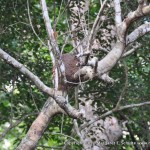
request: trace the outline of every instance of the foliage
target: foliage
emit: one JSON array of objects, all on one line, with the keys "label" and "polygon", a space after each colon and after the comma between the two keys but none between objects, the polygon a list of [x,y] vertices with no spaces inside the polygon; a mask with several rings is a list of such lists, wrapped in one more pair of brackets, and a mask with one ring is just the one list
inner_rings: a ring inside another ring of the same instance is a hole
[{"label": "foliage", "polygon": [[[0,47],[7,51],[12,56],[22,63],[41,79],[47,85],[52,87],[52,64],[48,49],[45,45],[47,45],[47,35],[43,20],[39,1],[35,1],[31,0],[29,4],[30,11],[28,14],[27,1],[25,0],[7,0],[5,1],[0,1],[0,43],[1,43]],[[41,109],[48,96],[39,91],[32,82],[18,71],[0,60],[0,133],[4,132],[8,126],[27,115],[20,123],[10,130],[2,140],[0,144],[0,149],[14,149],[28,130],[31,124]],[[90,95],[94,98],[93,106],[95,105],[99,108],[94,113],[101,114],[111,109],[115,106],[124,87],[126,78],[125,69],[127,68],[128,81],[122,105],[144,102],[149,100],[150,78],[149,80],[150,72],[150,55],[148,51],[150,48],[150,44],[146,41],[150,41],[150,36],[149,34],[139,39],[142,46],[130,56],[121,60],[111,73],[111,76],[118,81],[113,85],[106,84],[101,81],[89,81],[84,86],[84,90],[80,87],[81,90],[80,95]],[[44,149],[44,146],[51,147],[58,147],[62,148],[65,143],[70,140],[71,149],[81,149],[81,144],[75,144],[78,137],[74,136],[75,140],[70,138],[73,125],[72,121],[73,120],[65,116],[61,115],[54,118],[38,145],[38,149]],[[58,37],[58,43],[61,50],[64,47],[64,52],[68,52],[72,51],[71,36],[65,46],[64,42],[67,37],[68,25],[66,5],[65,2],[63,3],[50,0],[51,1],[47,1],[50,16],[52,20],[53,28],[57,31]],[[116,116],[123,120],[121,113],[127,116],[128,122],[133,132],[139,139],[139,141],[148,141],[148,134],[146,125],[150,119],[149,112],[149,106],[144,106],[140,108],[134,108],[129,110],[125,110],[120,113],[115,113]],[[91,2],[89,14],[89,23],[93,22],[99,9],[99,1],[95,0]],[[131,10],[135,10],[134,0],[134,3],[130,2],[122,2],[124,16]],[[128,134],[121,142],[127,142],[132,141],[130,136]],[[134,149],[133,145],[124,144],[127,150]],[[113,22],[112,14],[114,10],[110,10],[109,14],[110,18],[110,22]],[[11,143],[8,148],[4,148],[7,139]],[[74,95],[70,93],[72,104],[75,104]],[[103,28],[107,27],[104,23]],[[30,18],[31,17],[32,24],[31,25]],[[101,54],[97,54],[102,58]],[[144,21],[142,18],[140,21]]]}]

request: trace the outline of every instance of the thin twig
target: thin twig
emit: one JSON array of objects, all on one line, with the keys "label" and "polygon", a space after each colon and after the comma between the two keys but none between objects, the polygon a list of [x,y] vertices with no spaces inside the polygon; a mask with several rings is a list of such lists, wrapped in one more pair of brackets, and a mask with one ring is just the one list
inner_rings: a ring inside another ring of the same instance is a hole
[{"label": "thin twig", "polygon": [[33,31],[33,32],[40,42],[46,47],[47,47],[47,46],[37,34],[33,26],[31,18],[30,13],[29,0],[27,0],[27,4],[28,16],[30,25]]},{"label": "thin twig", "polygon": [[55,135],[61,135],[66,137],[69,138],[74,141],[78,144],[80,144],[80,142],[71,136],[61,133],[50,132],[47,132],[43,134],[47,134],[50,135],[48,134]]},{"label": "thin twig", "polygon": [[97,31],[96,29],[97,27],[100,23],[100,17],[106,5],[107,1],[108,0],[105,0],[101,6],[101,7],[95,20],[91,31],[90,34],[88,42],[87,51],[90,51],[93,40],[95,35],[96,35]]},{"label": "thin twig", "polygon": [[[143,45],[141,44],[137,42],[136,41],[135,46],[132,46],[132,48],[124,53],[122,56],[122,58],[126,57],[130,55],[134,52]],[[127,49],[128,49],[128,48],[127,47]]]},{"label": "thin twig", "polygon": [[0,141],[4,140],[3,139],[10,130],[14,128],[18,125],[25,119],[30,116],[39,114],[37,113],[31,113],[33,114],[28,114],[20,118],[20,120],[18,120],[14,123],[11,123],[9,127],[7,129],[6,128],[4,132],[0,134]]},{"label": "thin twig", "polygon": [[118,101],[116,105],[116,108],[120,108],[119,107],[124,95],[125,95],[125,91],[126,91],[128,84],[128,70],[127,66],[125,62],[123,62],[124,66],[125,76],[125,84],[121,93]]}]

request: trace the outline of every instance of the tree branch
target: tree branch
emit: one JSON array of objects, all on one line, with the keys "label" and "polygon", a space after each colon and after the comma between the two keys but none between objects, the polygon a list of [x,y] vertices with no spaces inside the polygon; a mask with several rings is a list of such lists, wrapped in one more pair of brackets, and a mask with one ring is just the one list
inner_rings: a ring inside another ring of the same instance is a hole
[{"label": "tree branch", "polygon": [[105,73],[106,73],[112,69],[120,58],[121,58],[124,51],[126,44],[125,46],[126,42],[125,38],[126,36],[126,32],[131,23],[136,20],[150,13],[150,5],[147,6],[139,7],[133,12],[129,13],[126,19],[124,19],[124,21],[118,25],[117,30],[119,31],[118,34],[118,39],[113,49],[100,61],[98,63],[97,71],[99,76],[100,76]]},{"label": "tree branch", "polygon": [[134,46],[129,50],[122,55],[122,58],[126,57],[130,55],[134,52],[140,47],[141,47],[141,44],[137,42],[136,42]]},{"label": "tree branch", "polygon": [[51,97],[54,98],[57,103],[61,108],[65,110],[68,115],[70,115],[70,117],[74,118],[78,118],[82,117],[82,114],[77,110],[71,106],[68,102],[62,95],[62,91],[57,91],[53,89],[48,87],[35,75],[27,69],[24,65],[20,63],[8,54],[5,52],[0,48],[0,58],[3,59],[3,60],[17,69],[22,73],[28,77],[31,81],[33,81],[36,86],[43,92],[47,94]]},{"label": "tree branch", "polygon": [[45,23],[46,28],[49,40],[52,47],[53,54],[56,59],[59,59],[60,55],[60,51],[58,45],[54,36],[54,31],[53,30],[50,22],[51,22],[49,17],[47,8],[46,3],[46,1],[45,0],[41,0],[41,4],[43,15],[43,16]]},{"label": "tree branch", "polygon": [[105,113],[91,121],[90,121],[87,123],[83,124],[80,128],[80,130],[81,130],[88,126],[101,119],[107,116],[112,114],[112,113],[121,111],[127,109],[136,107],[140,107],[146,105],[150,105],[150,101],[146,101],[148,102],[145,102],[137,104],[132,104],[124,106],[121,106],[118,108],[115,107],[115,108]]},{"label": "tree branch", "polygon": [[126,41],[127,44],[129,44],[135,41],[142,36],[149,32],[150,32],[150,22],[146,22],[148,23],[143,24],[137,28],[127,36]]},{"label": "tree branch", "polygon": [[115,14],[115,21],[117,27],[122,21],[121,15],[121,11],[120,0],[114,0],[114,4]]},{"label": "tree branch", "polygon": [[128,26],[129,27],[130,24],[134,21],[140,18],[149,14],[150,12],[150,5],[146,6],[139,4],[139,8],[138,6],[137,10],[134,11],[129,13],[126,18],[125,18],[123,22],[127,25],[125,25],[127,29]]},{"label": "tree branch", "polygon": [[74,119],[73,124],[74,122],[74,126],[76,133],[79,137],[82,144],[84,150],[86,150],[86,148],[85,143],[81,134],[79,130],[79,129],[78,125],[77,120]]},{"label": "tree branch", "polygon": [[49,123],[56,114],[60,113],[64,112],[63,111],[58,105],[52,98],[48,98],[48,99],[44,105],[41,112],[40,113],[36,119],[32,124],[25,137],[24,137],[19,145],[16,150],[28,150],[35,149],[39,140],[43,134],[43,133],[47,127]]},{"label": "tree branch", "polygon": [[28,16],[30,25],[33,32],[40,42],[46,47],[47,47],[47,46],[38,35],[35,30],[33,26],[33,24],[31,18],[30,13],[29,0],[27,0],[27,4]]},{"label": "tree branch", "polygon": [[105,82],[111,84],[112,84],[116,81],[112,78],[110,77],[109,76],[106,72],[106,74],[101,75],[103,76],[98,77]]},{"label": "tree branch", "polygon": [[118,40],[115,45],[114,47],[103,59],[98,62],[97,72],[99,77],[105,73],[109,72],[116,64],[119,59],[120,59],[125,48],[125,43],[119,40]]},{"label": "tree branch", "polygon": [[25,75],[34,82],[34,83],[39,89],[45,93],[47,93],[49,96],[54,97],[55,94],[53,89],[48,87],[49,86],[47,86],[35,75],[27,69],[24,65],[20,63],[15,59],[5,52],[0,48],[0,58],[2,59],[7,63],[11,65],[17,69],[23,74]]},{"label": "tree branch", "polygon": [[[48,13],[46,2],[45,0],[41,0],[41,4],[43,16],[45,23],[46,28],[49,40],[50,43],[52,47],[52,49],[50,49],[50,48],[48,45],[49,49],[50,50],[52,51],[52,55],[53,55],[55,60],[53,64],[54,69],[55,67],[55,73],[56,71],[58,73],[58,77],[57,77],[59,80],[64,79],[62,80],[66,81],[65,72],[65,67],[61,58],[61,54],[56,40],[55,35],[54,37],[55,34],[53,30],[51,25],[50,20]],[[58,85],[55,85],[55,87],[58,87]],[[60,81],[57,82],[59,84]]]},{"label": "tree branch", "polygon": [[97,32],[97,28],[100,23],[100,19],[102,18],[100,18],[105,7],[107,3],[107,0],[105,0],[102,5],[98,13],[94,23],[91,30],[88,42],[87,50],[88,52],[91,51],[91,47],[93,42],[93,40]]}]

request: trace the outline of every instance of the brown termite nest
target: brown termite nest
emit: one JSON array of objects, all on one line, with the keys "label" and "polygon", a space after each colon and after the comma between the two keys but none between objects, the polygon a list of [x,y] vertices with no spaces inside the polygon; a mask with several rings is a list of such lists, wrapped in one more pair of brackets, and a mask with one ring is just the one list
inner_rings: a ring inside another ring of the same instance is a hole
[{"label": "brown termite nest", "polygon": [[74,54],[66,53],[67,54],[62,54],[61,59],[62,57],[62,60],[65,66],[65,72],[66,78],[69,84],[69,81],[71,83],[72,81],[72,85],[74,83],[78,83],[79,81],[79,79],[75,79],[74,76],[75,73],[80,69],[79,66],[76,65],[80,62],[79,61]]},{"label": "brown termite nest", "polygon": [[64,84],[64,81],[60,81],[59,85],[59,89],[64,90],[69,89],[69,88],[77,85],[81,82],[85,81],[89,79],[92,79],[94,74],[93,68],[88,66],[79,66],[80,63],[79,60],[74,54],[66,53],[67,54],[62,54],[61,58],[65,67],[65,74],[66,80]]}]

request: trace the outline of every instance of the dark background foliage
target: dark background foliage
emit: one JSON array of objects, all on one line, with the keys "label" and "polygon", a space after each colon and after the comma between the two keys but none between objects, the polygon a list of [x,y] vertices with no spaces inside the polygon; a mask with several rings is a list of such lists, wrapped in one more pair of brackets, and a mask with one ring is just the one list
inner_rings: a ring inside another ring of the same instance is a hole
[{"label": "dark background foliage", "polygon": [[[0,47],[10,54],[12,56],[22,63],[41,79],[45,84],[52,87],[52,64],[48,49],[43,43],[47,44],[47,36],[42,16],[40,5],[38,0],[32,0],[29,2],[30,16],[28,12],[26,0],[6,0],[4,1],[0,0]],[[79,93],[80,96],[88,95],[91,94],[94,100],[92,104],[100,108],[94,113],[101,114],[113,108],[117,102],[124,86],[125,86],[126,78],[125,70],[127,70],[128,80],[127,87],[123,99],[123,105],[148,101],[150,96],[150,78],[149,80],[150,72],[150,55],[149,51],[150,47],[150,35],[148,34],[138,40],[143,45],[139,49],[130,56],[121,60],[111,72],[111,76],[118,81],[113,85],[109,85],[99,81],[90,81],[84,85],[84,90]],[[10,125],[18,119],[23,119],[21,123],[10,130],[2,140],[1,138],[0,149],[3,149],[7,139],[12,145],[6,149],[14,149],[26,133],[35,118],[41,109],[48,96],[39,91],[30,80],[15,69],[1,60],[0,63],[0,131],[1,133],[5,131],[9,123]],[[55,117],[41,140],[39,144],[39,149],[45,145],[51,147],[61,147],[68,140],[72,130],[72,119],[62,115]],[[150,120],[149,111],[149,106],[142,106],[144,107],[130,109],[114,114],[122,121],[126,118],[132,131],[139,139],[139,141],[150,141],[150,133],[148,127],[148,121]],[[61,1],[56,2],[56,1],[51,0],[47,2],[50,16],[54,28],[57,32],[58,36],[57,40],[60,48],[61,49],[67,36],[66,32],[68,31],[67,18],[68,14],[67,13],[65,2],[61,5]],[[90,14],[89,18],[91,23],[95,18],[95,12],[98,12],[99,1],[94,0],[90,7]],[[124,17],[130,10],[135,10],[136,2],[132,1],[133,2],[122,2],[123,12]],[[67,43],[64,48],[64,52],[68,52],[72,50],[71,44]],[[80,149],[79,145],[73,144],[71,144],[72,149]],[[127,135],[122,141],[131,141],[130,135]],[[72,104],[74,104],[74,94],[70,93]],[[126,147],[133,149],[133,145],[125,145]],[[110,12],[110,22],[113,21],[112,15]],[[139,21],[143,22],[146,21],[142,19]],[[31,18],[32,26],[29,18]]]}]

